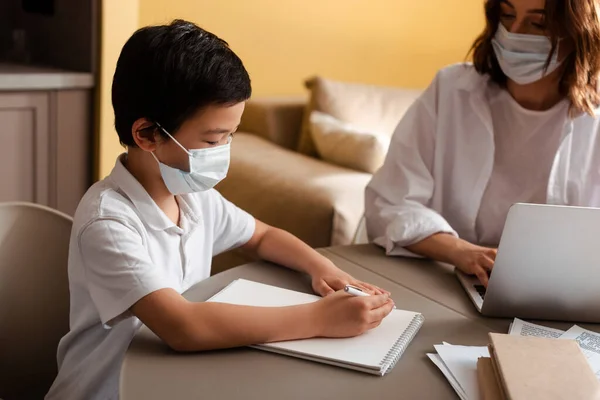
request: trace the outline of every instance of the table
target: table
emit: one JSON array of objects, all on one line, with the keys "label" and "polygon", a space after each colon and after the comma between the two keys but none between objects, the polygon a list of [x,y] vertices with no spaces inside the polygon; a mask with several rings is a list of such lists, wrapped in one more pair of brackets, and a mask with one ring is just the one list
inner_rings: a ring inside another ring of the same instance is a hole
[{"label": "table", "polygon": [[[373,246],[367,245],[323,249],[321,253],[356,278],[375,284],[390,291],[399,308],[421,312],[425,317],[425,323],[396,366],[387,376],[381,377],[247,348],[189,354],[178,354],[170,350],[147,328],[143,327],[134,338],[123,362],[120,384],[121,399],[242,399],[246,400],[293,399],[456,399],[454,392],[443,376],[425,355],[433,350],[433,345],[446,341],[454,344],[487,345],[489,332],[507,332],[510,320],[485,318],[479,315],[454,276],[451,267],[429,261],[385,257],[383,251]],[[300,291],[310,292],[310,280],[298,273],[264,262],[257,262],[229,270],[203,281],[183,295],[191,301],[205,301],[235,279],[243,278]],[[571,324],[545,323],[550,326],[565,329]]]},{"label": "table", "polygon": [[[488,326],[491,330],[507,333],[512,319],[504,319],[484,317],[477,311],[456,277],[452,266],[421,259],[390,257],[385,256],[384,250],[374,245],[359,245],[355,246],[342,246],[323,249],[322,253],[329,258],[336,257],[343,259],[343,264],[350,263],[363,267],[395,283],[415,292],[476,322]],[[539,321],[532,320],[532,322],[559,329],[566,330],[572,326],[573,322]],[[600,324],[592,324],[578,323],[579,326],[595,331],[600,331]]]}]

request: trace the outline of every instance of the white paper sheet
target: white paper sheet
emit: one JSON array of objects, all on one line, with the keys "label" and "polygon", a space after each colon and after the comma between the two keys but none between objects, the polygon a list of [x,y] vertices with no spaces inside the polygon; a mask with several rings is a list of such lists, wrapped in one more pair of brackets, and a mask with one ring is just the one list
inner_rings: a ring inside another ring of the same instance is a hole
[{"label": "white paper sheet", "polygon": [[517,318],[516,317],[510,327],[509,334],[519,336],[528,336],[548,338],[559,338],[564,332],[564,331],[535,324],[527,322]]},{"label": "white paper sheet", "polygon": [[600,334],[592,331],[586,330],[576,325],[575,325],[559,337],[562,339],[573,339],[577,341],[582,351],[586,357],[590,366],[598,379],[600,380]]},{"label": "white paper sheet", "polygon": [[[422,319],[418,313],[396,309],[391,312],[381,323],[378,327],[358,336],[349,338],[314,338],[302,340],[291,340],[255,346],[266,351],[327,363],[377,374],[385,374],[392,365],[392,357],[387,357],[394,352],[402,352],[411,338],[409,335],[419,329]],[[262,307],[279,307],[310,303],[320,300],[318,296],[289,290],[282,288],[242,279],[237,279],[207,301]]]},{"label": "white paper sheet", "polygon": [[489,352],[487,346],[464,346],[442,345],[436,345],[435,348],[438,354],[450,372],[465,392],[467,399],[472,400],[479,400],[481,399],[478,381],[477,370],[477,360],[481,357],[489,357]]},{"label": "white paper sheet", "polygon": [[439,368],[442,373],[446,378],[461,400],[470,400],[466,396],[465,392],[444,363],[440,356],[437,354],[431,353],[426,354],[432,362]]}]

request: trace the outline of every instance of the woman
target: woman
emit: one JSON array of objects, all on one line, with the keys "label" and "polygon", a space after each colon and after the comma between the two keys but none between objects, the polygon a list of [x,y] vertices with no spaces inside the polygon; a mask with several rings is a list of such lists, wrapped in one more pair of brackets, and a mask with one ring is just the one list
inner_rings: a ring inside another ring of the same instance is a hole
[{"label": "woman", "polygon": [[388,255],[418,255],[453,264],[465,273],[475,275],[486,285],[509,207],[516,202],[542,203],[581,206],[600,206],[600,121],[594,117],[600,100],[597,88],[600,65],[600,26],[597,0],[488,0],[485,4],[486,28],[472,46],[474,64],[455,65],[440,71],[430,86],[408,111],[395,132],[385,164],[366,188],[366,209],[367,229],[370,240],[386,249]]}]

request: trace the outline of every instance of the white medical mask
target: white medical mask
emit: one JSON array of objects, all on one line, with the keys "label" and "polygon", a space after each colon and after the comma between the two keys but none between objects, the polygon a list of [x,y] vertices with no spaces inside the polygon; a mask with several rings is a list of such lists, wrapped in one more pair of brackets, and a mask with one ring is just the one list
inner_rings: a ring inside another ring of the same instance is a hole
[{"label": "white medical mask", "polygon": [[168,132],[158,124],[156,125],[164,132],[180,147],[188,154],[190,171],[189,172],[174,168],[160,162],[154,153],[151,153],[157,162],[159,166],[162,178],[169,191],[175,195],[205,191],[212,188],[226,177],[230,162],[230,147],[231,137],[227,144],[209,148],[188,150],[184,147]]},{"label": "white medical mask", "polygon": [[501,24],[499,24],[495,37],[492,41],[493,47],[500,66],[505,75],[515,82],[522,85],[532,83],[537,81],[556,70],[560,65],[558,58],[558,48],[556,49],[546,70],[544,68],[552,48],[551,40],[547,37],[542,35],[521,34],[511,33]]}]

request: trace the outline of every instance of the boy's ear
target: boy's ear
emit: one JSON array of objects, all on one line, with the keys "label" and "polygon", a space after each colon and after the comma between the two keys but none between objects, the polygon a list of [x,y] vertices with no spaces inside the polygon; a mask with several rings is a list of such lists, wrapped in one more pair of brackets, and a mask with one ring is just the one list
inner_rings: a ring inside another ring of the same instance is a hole
[{"label": "boy's ear", "polygon": [[134,141],[139,148],[145,151],[151,152],[155,151],[157,144],[160,139],[160,134],[157,132],[158,126],[145,118],[140,118],[133,123],[132,128],[132,136]]}]

